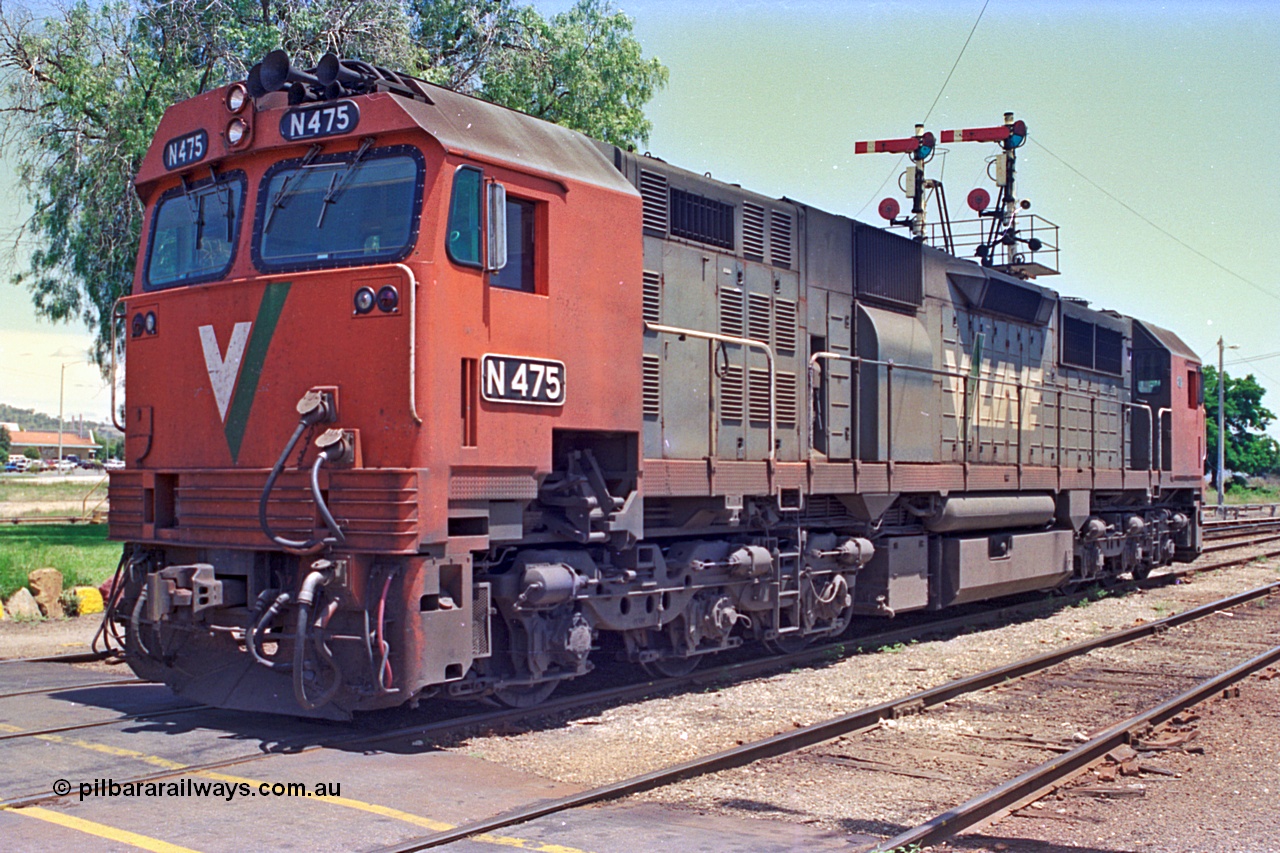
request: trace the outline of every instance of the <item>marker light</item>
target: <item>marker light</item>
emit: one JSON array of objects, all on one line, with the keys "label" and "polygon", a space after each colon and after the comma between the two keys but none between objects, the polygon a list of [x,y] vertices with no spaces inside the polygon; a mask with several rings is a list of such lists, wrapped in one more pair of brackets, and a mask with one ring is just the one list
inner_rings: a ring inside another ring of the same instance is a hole
[{"label": "marker light", "polygon": [[892,198],[886,198],[879,203],[878,208],[878,212],[881,217],[891,222],[897,217],[900,211],[900,207],[897,201]]},{"label": "marker light", "polygon": [[226,97],[226,105],[229,111],[233,113],[239,113],[244,107],[248,99],[248,93],[246,87],[241,83],[235,83],[229,87]]},{"label": "marker light", "polygon": [[131,323],[131,337],[138,338],[144,333],[144,320],[142,314],[139,313],[134,316]]},{"label": "marker light", "polygon": [[154,335],[157,331],[157,318],[155,312],[150,311],[145,314],[144,322],[145,330],[148,335]]},{"label": "marker light", "polygon": [[354,297],[354,307],[355,313],[361,315],[369,313],[373,308],[375,300],[374,292],[369,287],[361,287],[356,293]]},{"label": "marker light", "polygon": [[395,287],[391,285],[386,285],[381,288],[377,295],[377,305],[380,310],[386,313],[390,313],[394,311],[398,308],[399,300],[399,294]]},{"label": "marker light", "polygon": [[227,125],[226,134],[229,145],[237,145],[246,137],[248,130],[248,126],[242,119],[236,118]]}]

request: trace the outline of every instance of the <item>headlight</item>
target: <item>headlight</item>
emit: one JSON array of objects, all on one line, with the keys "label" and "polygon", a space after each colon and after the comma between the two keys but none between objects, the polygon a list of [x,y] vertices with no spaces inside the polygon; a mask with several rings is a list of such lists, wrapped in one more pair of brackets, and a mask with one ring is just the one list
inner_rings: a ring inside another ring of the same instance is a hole
[{"label": "headlight", "polygon": [[226,131],[227,139],[230,145],[234,146],[239,144],[246,136],[248,129],[248,125],[242,120],[237,118],[228,124]]},{"label": "headlight", "polygon": [[355,313],[361,315],[369,313],[373,308],[375,301],[375,296],[373,291],[368,287],[362,287],[355,293],[354,300],[354,307]]},{"label": "headlight", "polygon": [[239,113],[244,107],[248,99],[248,95],[246,87],[240,83],[234,83],[228,90],[226,97],[226,105],[229,111],[233,113]]}]

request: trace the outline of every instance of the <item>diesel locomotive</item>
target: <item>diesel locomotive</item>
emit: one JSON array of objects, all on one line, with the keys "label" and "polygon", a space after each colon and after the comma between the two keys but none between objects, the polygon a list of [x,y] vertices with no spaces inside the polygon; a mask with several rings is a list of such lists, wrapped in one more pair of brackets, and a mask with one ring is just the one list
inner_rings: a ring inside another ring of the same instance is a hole
[{"label": "diesel locomotive", "polygon": [[783,651],[841,633],[853,622],[1132,573],[1197,556],[1205,427],[1199,359],[1174,333],[1040,286],[1030,244],[1002,261],[991,249],[972,259],[788,199],[770,198],[370,64],[329,56],[306,72],[276,51],[239,82],[171,106],[135,179],[146,213],[134,287],[115,309],[127,352],[124,407],[127,469],[110,472],[110,537],[125,544],[105,624],[138,675],[212,706],[332,718],[434,698],[487,697],[527,707],[606,658],[624,658],[664,675],[689,671],[706,655],[752,642]]}]

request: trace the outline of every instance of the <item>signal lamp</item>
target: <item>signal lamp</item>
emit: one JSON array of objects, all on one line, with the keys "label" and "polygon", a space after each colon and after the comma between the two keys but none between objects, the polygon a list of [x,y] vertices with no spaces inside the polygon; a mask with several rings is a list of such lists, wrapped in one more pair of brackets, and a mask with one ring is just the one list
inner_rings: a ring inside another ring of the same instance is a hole
[{"label": "signal lamp", "polygon": [[377,296],[377,305],[380,310],[385,313],[390,313],[394,311],[398,308],[399,300],[399,295],[397,289],[391,285],[386,285],[379,290]]},{"label": "signal lamp", "polygon": [[227,125],[226,134],[228,143],[233,146],[237,145],[244,140],[248,131],[248,125],[241,118],[236,118]]},{"label": "signal lamp", "polygon": [[990,202],[990,195],[984,188],[976,188],[971,190],[967,197],[967,205],[973,210],[980,213],[987,208]]},{"label": "signal lamp", "polygon": [[157,331],[157,318],[155,312],[150,311],[145,314],[144,322],[145,330],[148,335],[154,335]]},{"label": "signal lamp", "polygon": [[226,97],[226,105],[228,110],[233,113],[239,113],[244,107],[248,99],[248,93],[244,84],[240,83],[234,83],[229,88]]},{"label": "signal lamp", "polygon": [[144,333],[144,320],[142,314],[135,314],[135,315],[131,323],[131,337],[138,338]]},{"label": "signal lamp", "polygon": [[1042,248],[1043,244],[1040,239],[1032,237],[1027,240],[1027,245],[1031,252],[1039,251]]},{"label": "signal lamp", "polygon": [[369,287],[361,287],[356,293],[354,297],[354,307],[355,313],[361,315],[369,313],[373,308],[375,300],[374,292]]},{"label": "signal lamp", "polygon": [[936,145],[936,138],[932,132],[926,132],[922,136],[918,137],[919,141],[918,147],[912,156],[916,161],[923,161],[928,159],[932,154]]},{"label": "signal lamp", "polygon": [[1013,123],[1009,129],[1009,135],[1005,142],[1005,149],[1016,149],[1025,143],[1027,136],[1027,127],[1025,121],[1019,120]]},{"label": "signal lamp", "polygon": [[897,201],[892,198],[886,198],[879,203],[878,208],[878,212],[881,217],[891,222],[897,217],[900,211],[900,207]]}]

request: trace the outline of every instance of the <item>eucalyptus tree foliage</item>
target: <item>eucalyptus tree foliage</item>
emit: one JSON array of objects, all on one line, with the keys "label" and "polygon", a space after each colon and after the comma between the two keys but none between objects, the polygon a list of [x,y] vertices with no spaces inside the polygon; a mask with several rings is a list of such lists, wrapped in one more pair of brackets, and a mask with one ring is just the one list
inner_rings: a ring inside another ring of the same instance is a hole
[{"label": "eucalyptus tree foliage", "polygon": [[17,284],[29,288],[37,313],[54,321],[80,320],[96,332],[95,358],[101,366],[110,361],[110,307],[131,287],[143,214],[131,184],[166,106],[245,76],[251,63],[282,46],[304,68],[328,51],[410,73],[627,147],[646,141],[650,127],[642,107],[666,81],[668,71],[655,59],[644,57],[632,34],[632,21],[602,0],[580,0],[573,8],[546,21],[531,7],[509,0],[151,0],[77,0],[40,20],[25,8],[0,0],[0,154],[14,167],[32,214],[23,228]]}]

